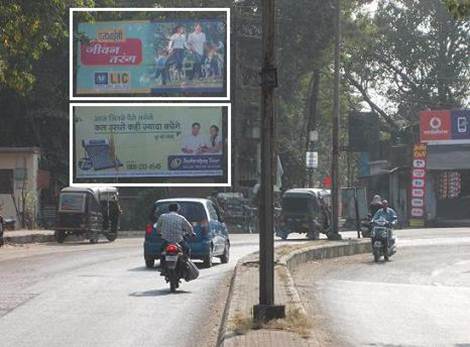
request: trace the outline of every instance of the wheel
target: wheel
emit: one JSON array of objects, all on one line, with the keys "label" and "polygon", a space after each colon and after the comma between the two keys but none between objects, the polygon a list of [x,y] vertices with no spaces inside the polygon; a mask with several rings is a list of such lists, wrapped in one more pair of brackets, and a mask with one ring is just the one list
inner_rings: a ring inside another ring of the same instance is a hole
[{"label": "wheel", "polygon": [[178,280],[175,271],[171,270],[168,274],[168,278],[170,286],[170,291],[171,293],[175,293],[177,288],[178,288]]},{"label": "wheel", "polygon": [[92,238],[91,237],[89,241],[91,244],[95,244],[98,243],[98,237],[94,236]]},{"label": "wheel", "polygon": [[281,229],[277,234],[277,236],[281,238],[282,240],[286,240],[288,237],[289,233],[287,229]]},{"label": "wheel", "polygon": [[145,258],[145,264],[147,268],[154,268],[155,260],[154,258],[146,257]]},{"label": "wheel", "polygon": [[203,265],[205,268],[209,268],[212,267],[213,263],[212,264],[213,253],[212,246],[209,251],[209,254],[203,257]]},{"label": "wheel", "polygon": [[66,235],[64,231],[55,231],[54,236],[55,236],[55,240],[59,243],[63,243],[66,237]]},{"label": "wheel", "polygon": [[227,241],[224,248],[224,252],[222,256],[220,257],[221,263],[225,264],[229,262],[230,245]]},{"label": "wheel", "polygon": [[307,233],[307,235],[308,239],[313,240],[319,240],[319,233],[317,232],[311,232]]},{"label": "wheel", "polygon": [[388,250],[389,249],[385,248],[384,253],[384,259],[385,261],[389,261],[389,255]]},{"label": "wheel", "polygon": [[317,229],[316,227],[312,225],[312,227],[311,225],[307,234],[308,239],[313,240],[318,240],[319,238],[319,232],[315,230]]},{"label": "wheel", "polygon": [[106,233],[105,236],[106,237],[108,241],[112,242],[116,240],[117,236],[117,232],[108,232],[110,233]]},{"label": "wheel", "polygon": [[380,256],[378,252],[374,251],[374,262],[378,262],[380,260]]}]

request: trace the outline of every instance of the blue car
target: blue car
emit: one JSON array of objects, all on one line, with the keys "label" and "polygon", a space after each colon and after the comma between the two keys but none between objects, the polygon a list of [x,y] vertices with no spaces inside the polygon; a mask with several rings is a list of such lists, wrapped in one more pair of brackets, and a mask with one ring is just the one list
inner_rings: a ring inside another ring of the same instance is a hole
[{"label": "blue car", "polygon": [[156,231],[156,223],[160,215],[168,212],[168,208],[171,203],[178,203],[180,207],[179,213],[185,217],[193,226],[196,238],[192,240],[187,240],[191,250],[191,258],[203,260],[204,266],[208,268],[212,266],[212,261],[214,257],[219,257],[222,263],[226,263],[229,261],[230,243],[228,229],[223,221],[221,213],[217,206],[211,201],[207,199],[187,198],[176,198],[174,199],[164,199],[156,201],[153,206],[151,213],[151,224],[148,224],[146,228],[144,246],[144,259],[147,268],[154,268],[155,260],[159,259],[162,248],[163,241],[160,234]]}]

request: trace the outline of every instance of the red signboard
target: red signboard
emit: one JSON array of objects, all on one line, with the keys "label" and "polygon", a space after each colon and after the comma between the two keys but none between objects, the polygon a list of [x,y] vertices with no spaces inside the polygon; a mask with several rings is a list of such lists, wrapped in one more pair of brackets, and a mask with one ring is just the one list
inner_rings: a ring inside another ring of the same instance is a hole
[{"label": "red signboard", "polygon": [[91,41],[87,44],[81,44],[80,57],[82,65],[102,65],[106,66],[113,65],[139,65],[142,61],[142,43],[140,39],[132,38],[121,41]]},{"label": "red signboard", "polygon": [[437,141],[448,140],[452,138],[451,131],[452,131],[451,114],[450,110],[443,110],[439,111],[424,111],[420,112],[420,136],[421,142]]},{"label": "red signboard", "polygon": [[426,157],[427,149],[426,144],[418,144],[414,146],[411,187],[411,200],[410,204],[411,208],[411,218],[416,219],[425,219],[425,199],[426,177]]},{"label": "red signboard", "polygon": [[323,179],[323,187],[327,189],[330,189],[332,186],[332,180],[331,176],[325,176]]}]

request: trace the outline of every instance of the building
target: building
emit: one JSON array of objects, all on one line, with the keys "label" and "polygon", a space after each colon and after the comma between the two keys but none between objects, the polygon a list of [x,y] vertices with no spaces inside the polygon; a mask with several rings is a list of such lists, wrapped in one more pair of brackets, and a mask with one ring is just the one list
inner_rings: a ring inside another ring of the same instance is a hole
[{"label": "building", "polygon": [[36,147],[0,147],[0,205],[2,215],[6,218],[14,218],[17,222],[17,227],[22,220],[22,217],[29,214],[35,219],[39,209],[39,202],[40,188],[45,184],[44,179],[48,175],[39,170],[40,150]]}]

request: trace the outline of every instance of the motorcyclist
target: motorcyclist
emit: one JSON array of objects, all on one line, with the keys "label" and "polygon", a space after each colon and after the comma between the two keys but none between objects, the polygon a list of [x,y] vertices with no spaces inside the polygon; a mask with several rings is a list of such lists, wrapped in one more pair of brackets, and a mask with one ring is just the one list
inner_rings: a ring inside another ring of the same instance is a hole
[{"label": "motorcyclist", "polygon": [[393,235],[392,229],[395,224],[396,224],[398,220],[396,212],[391,208],[390,208],[387,200],[383,200],[382,205],[383,207],[376,212],[372,220],[372,225],[376,221],[382,219],[384,219],[389,222],[389,238],[392,246],[395,242],[395,239]]},{"label": "motorcyclist", "polygon": [[[187,236],[195,237],[192,225],[185,217],[178,213],[180,209],[179,204],[175,203],[169,204],[169,212],[161,215],[158,219],[156,229],[163,239],[162,251],[164,250],[168,243],[175,243],[180,245],[184,253],[188,258],[190,255],[190,248],[184,237]],[[164,269],[164,258],[162,255],[161,260],[161,268]]]},{"label": "motorcyclist", "polygon": [[391,225],[392,227],[397,221],[397,215],[395,211],[391,208],[390,208],[387,200],[383,200],[382,203],[382,208],[381,208],[375,213],[373,217],[372,222],[374,222],[379,219],[383,218],[387,220]]}]

